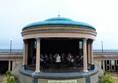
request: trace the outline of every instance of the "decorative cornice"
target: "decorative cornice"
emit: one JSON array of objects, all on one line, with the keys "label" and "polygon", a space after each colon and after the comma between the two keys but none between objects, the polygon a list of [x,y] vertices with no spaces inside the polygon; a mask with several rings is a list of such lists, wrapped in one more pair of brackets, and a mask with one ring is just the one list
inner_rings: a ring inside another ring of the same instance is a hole
[{"label": "decorative cornice", "polygon": [[96,30],[90,28],[82,27],[74,27],[70,26],[66,27],[56,27],[58,26],[54,27],[55,26],[51,27],[50,26],[48,27],[41,27],[43,28],[39,27],[41,28],[37,27],[29,28],[22,31],[22,36],[28,35],[31,34],[29,35],[34,34],[48,33],[78,33],[81,34],[79,33],[83,34],[87,34],[91,35],[96,36],[97,32],[96,34]]}]

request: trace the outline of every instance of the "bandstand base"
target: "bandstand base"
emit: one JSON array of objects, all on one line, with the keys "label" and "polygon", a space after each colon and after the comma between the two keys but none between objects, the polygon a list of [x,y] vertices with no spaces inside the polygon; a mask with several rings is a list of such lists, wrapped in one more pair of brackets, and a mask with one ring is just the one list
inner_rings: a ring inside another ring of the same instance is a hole
[{"label": "bandstand base", "polygon": [[19,69],[20,75],[20,79],[19,77],[20,83],[98,83],[98,70],[95,66],[95,69],[94,70],[90,70],[87,72],[73,72],[59,73],[55,73],[41,72],[36,72],[28,70],[24,70],[23,66],[22,68]]}]

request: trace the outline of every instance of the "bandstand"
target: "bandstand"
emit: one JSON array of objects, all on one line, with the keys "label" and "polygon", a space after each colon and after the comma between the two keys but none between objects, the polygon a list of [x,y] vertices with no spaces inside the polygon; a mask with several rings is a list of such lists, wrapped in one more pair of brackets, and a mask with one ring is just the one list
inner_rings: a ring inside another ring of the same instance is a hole
[{"label": "bandstand", "polygon": [[96,29],[90,25],[86,23],[74,21],[70,19],[62,17],[53,17],[55,18],[50,18],[46,20],[38,22],[32,23],[26,26],[22,29],[22,33],[24,44],[23,65],[19,70],[20,74],[20,82],[23,83],[97,83],[98,81],[98,77],[97,72],[98,74],[98,70],[94,64],[93,58],[93,54],[92,45],[97,33],[96,34]]}]

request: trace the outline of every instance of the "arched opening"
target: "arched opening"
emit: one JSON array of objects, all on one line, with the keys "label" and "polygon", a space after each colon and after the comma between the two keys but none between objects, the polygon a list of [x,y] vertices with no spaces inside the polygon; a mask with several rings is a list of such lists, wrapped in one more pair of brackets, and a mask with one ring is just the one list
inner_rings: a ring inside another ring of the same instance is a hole
[{"label": "arched opening", "polygon": [[[45,72],[50,70],[50,72],[55,72],[54,69],[57,70],[57,68],[59,73],[59,71],[64,72],[68,70],[66,70],[67,68],[70,72],[71,71],[82,70],[83,64],[83,54],[82,39],[65,38],[42,38],[40,42],[41,46],[40,47],[40,61],[41,65],[40,63],[41,70]],[[29,69],[34,70],[35,70],[36,62],[36,40],[34,39],[30,39],[26,41],[28,41],[28,63]],[[69,70],[69,67],[70,68],[75,68],[73,69],[72,69]],[[73,70],[75,69],[76,69],[77,70]],[[54,71],[51,71],[52,70]]]},{"label": "arched opening", "polygon": [[[8,71],[8,61],[0,61],[0,74],[5,74],[6,71]],[[4,65],[3,66],[3,64],[4,64]]]},{"label": "arched opening", "polygon": [[[57,68],[59,73],[59,71],[63,72],[68,71],[65,69],[68,69],[70,72],[71,70],[74,71],[71,69],[69,70],[69,68],[80,68],[83,66],[82,49],[82,45],[81,44],[83,43],[78,43],[82,41],[81,39],[77,39],[63,38],[49,38],[45,39],[41,39],[41,65],[42,71],[47,71],[48,69],[48,73],[50,69],[50,72],[52,68],[55,73],[54,69],[57,70]],[[77,70],[78,72],[78,69]]]}]

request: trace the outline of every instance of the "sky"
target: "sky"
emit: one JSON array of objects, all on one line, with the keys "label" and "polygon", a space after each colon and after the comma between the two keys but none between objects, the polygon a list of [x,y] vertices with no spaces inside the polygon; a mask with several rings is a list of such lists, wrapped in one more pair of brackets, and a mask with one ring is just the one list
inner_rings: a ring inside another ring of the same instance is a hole
[{"label": "sky", "polygon": [[93,48],[96,49],[101,49],[102,47],[102,40],[103,42],[103,49],[118,49],[118,23],[117,25],[118,19],[118,0],[0,0],[0,49],[9,49],[10,47],[10,40],[12,40],[12,49],[22,49],[23,47],[23,43],[21,34],[22,30],[23,27],[31,23],[45,20],[49,18],[56,17],[58,16],[58,14],[62,17],[70,18],[71,19],[75,21],[78,21],[87,23],[95,27],[97,32],[97,36],[95,42],[94,40]]}]

